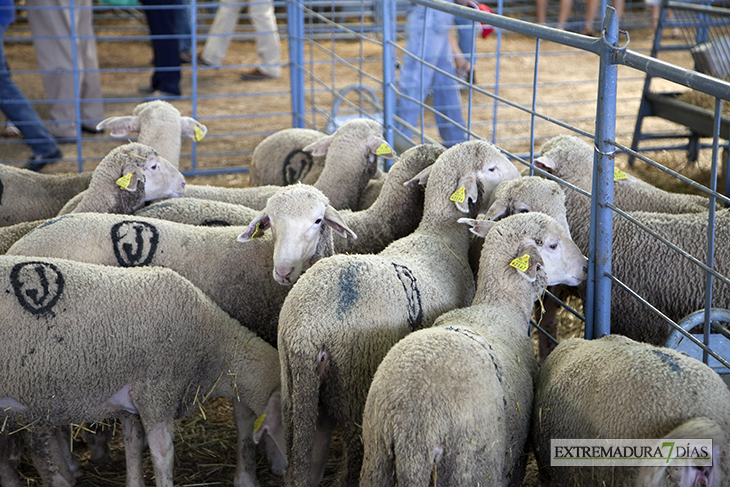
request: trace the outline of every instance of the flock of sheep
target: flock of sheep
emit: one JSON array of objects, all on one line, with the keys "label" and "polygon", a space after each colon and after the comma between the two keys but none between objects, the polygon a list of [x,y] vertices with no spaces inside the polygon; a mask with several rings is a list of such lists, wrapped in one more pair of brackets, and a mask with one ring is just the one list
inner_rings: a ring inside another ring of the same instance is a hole
[{"label": "flock of sheep", "polygon": [[[283,130],[265,139],[253,153],[250,189],[187,185],[178,169],[181,136],[200,138],[207,128],[160,100],[139,105],[131,117],[115,117],[99,124],[118,137],[139,133],[137,141],[112,150],[92,174],[42,175],[0,164],[0,279],[5,290],[0,299],[0,376],[0,485],[21,487],[16,470],[20,451],[25,447],[46,486],[71,487],[78,464],[68,446],[68,425],[83,424],[93,460],[108,460],[109,428],[93,428],[115,418],[122,422],[128,487],[144,487],[143,450],[148,444],[157,487],[172,487],[174,422],[215,396],[231,398],[238,435],[234,487],[256,487],[255,458],[258,443],[287,486],[315,486],[322,480],[332,435],[341,434],[344,452],[336,480],[346,486],[521,486],[529,452],[535,453],[542,486],[729,486],[730,478],[730,393],[718,375],[701,362],[662,346],[670,329],[618,289],[612,294],[612,330],[619,334],[591,341],[569,338],[553,349],[541,347],[544,360],[539,366],[530,337],[530,319],[546,288],[583,297],[587,269],[589,198],[545,178],[523,176],[493,144],[474,140],[449,148],[421,144],[396,157],[373,120],[351,119],[331,135],[300,129]],[[702,272],[617,217],[614,222],[614,273],[674,321],[703,307]],[[551,467],[551,438],[712,438],[713,467]],[[707,199],[668,193],[630,176],[615,182],[615,205],[699,257],[707,238]],[[588,192],[594,148],[575,136],[559,136],[546,143],[534,165]],[[717,240],[730,238],[729,210],[717,210]],[[717,247],[716,270],[729,276],[727,246]],[[714,295],[717,306],[730,308],[730,289],[718,285]],[[547,328],[555,328],[555,308],[548,299],[542,319]],[[387,175],[380,171],[378,158],[396,159]]]}]

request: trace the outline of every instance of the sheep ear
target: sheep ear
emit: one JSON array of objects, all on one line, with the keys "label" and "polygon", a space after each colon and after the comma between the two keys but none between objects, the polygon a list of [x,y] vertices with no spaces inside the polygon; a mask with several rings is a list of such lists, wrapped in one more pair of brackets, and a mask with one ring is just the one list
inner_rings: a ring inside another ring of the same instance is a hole
[{"label": "sheep ear", "polygon": [[111,129],[110,135],[113,137],[124,137],[130,135],[130,134],[139,132],[140,126],[139,118],[136,116],[126,116],[122,117],[110,117],[98,123],[96,130]]},{"label": "sheep ear", "polygon": [[346,224],[339,213],[331,205],[327,205],[324,218],[325,222],[337,233],[344,238],[350,236],[354,239],[357,239],[357,236]]},{"label": "sheep ear", "polygon": [[498,221],[509,216],[508,207],[506,203],[502,201],[495,201],[490,207],[487,211],[485,215],[485,220],[490,220],[494,222]]},{"label": "sheep ear", "polygon": [[196,120],[190,117],[181,117],[180,119],[181,133],[186,136],[196,141],[196,142],[202,140],[207,133],[207,127]]},{"label": "sheep ear", "polygon": [[301,150],[304,152],[310,152],[313,156],[318,157],[325,156],[333,139],[333,135],[329,135],[322,138],[306,146]]},{"label": "sheep ear", "polygon": [[262,212],[255,219],[251,221],[245,232],[238,236],[237,239],[240,242],[246,242],[263,237],[265,232],[270,226],[270,219],[266,213]]},{"label": "sheep ear", "polygon": [[468,218],[461,218],[457,220],[459,224],[460,223],[466,224],[470,226],[470,231],[474,234],[480,237],[485,237],[487,233],[497,222],[486,220],[479,220]]},{"label": "sheep ear", "polygon": [[283,458],[286,459],[286,445],[284,437],[281,416],[280,391],[276,391],[271,395],[264,413],[254,421],[254,435],[253,439],[255,444],[259,443],[265,433],[268,433],[276,445]]},{"label": "sheep ear", "polygon": [[454,202],[458,210],[464,213],[469,213],[469,201],[476,203],[478,199],[478,188],[476,178],[472,175],[470,175],[461,177],[454,192],[451,195],[449,199]]},{"label": "sheep ear", "polygon": [[397,157],[395,152],[385,140],[384,138],[372,135],[368,137],[366,144],[368,149],[371,154],[379,156],[385,159],[393,159]]},{"label": "sheep ear", "polygon": [[139,180],[144,180],[144,176],[140,170],[139,166],[132,161],[128,161],[123,164],[121,168],[121,172],[122,176],[118,179],[115,182],[120,189],[132,192],[137,191],[137,185]]},{"label": "sheep ear", "polygon": [[523,243],[520,247],[514,259],[510,262],[510,266],[515,268],[519,274],[523,276],[531,282],[534,282],[537,278],[539,272],[544,269],[544,262],[535,244],[533,243]]},{"label": "sheep ear", "polygon": [[541,156],[534,159],[533,162],[534,166],[552,174],[555,171],[556,165],[554,160],[546,156]]},{"label": "sheep ear", "polygon": [[404,182],[404,186],[407,186],[414,182],[423,187],[426,186],[429,178],[432,167],[432,164],[421,171],[414,177],[408,181]]}]

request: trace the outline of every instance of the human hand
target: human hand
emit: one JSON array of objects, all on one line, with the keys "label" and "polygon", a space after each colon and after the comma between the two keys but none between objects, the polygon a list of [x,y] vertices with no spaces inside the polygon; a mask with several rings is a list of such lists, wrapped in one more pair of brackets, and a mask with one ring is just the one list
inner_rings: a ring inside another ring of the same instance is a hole
[{"label": "human hand", "polygon": [[478,10],[480,8],[479,7],[478,3],[473,0],[453,0],[458,4],[467,7],[473,8]]}]

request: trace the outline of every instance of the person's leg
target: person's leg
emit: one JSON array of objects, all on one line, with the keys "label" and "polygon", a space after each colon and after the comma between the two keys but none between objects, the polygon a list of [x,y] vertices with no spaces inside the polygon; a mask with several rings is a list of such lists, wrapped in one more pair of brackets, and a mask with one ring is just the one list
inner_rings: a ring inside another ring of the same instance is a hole
[{"label": "person's leg", "polygon": [[[163,69],[155,69],[151,83],[153,89],[172,95],[180,95],[180,61],[177,38],[153,38],[152,43],[156,68],[178,68],[169,70]],[[145,9],[151,36],[169,36],[175,34],[174,9]],[[141,0],[142,4],[146,6],[168,5],[173,4],[173,0]]]},{"label": "person's leg", "polygon": [[[93,30],[93,11],[89,9],[77,10],[76,21],[76,28],[79,36],[83,37],[78,42],[78,54],[79,68],[85,71],[79,73],[81,106],[80,108],[83,128],[94,133],[96,125],[105,118],[102,97],[101,84],[95,34]],[[89,7],[93,4],[91,0],[76,0],[74,4]]]},{"label": "person's leg", "polygon": [[191,17],[192,19],[190,8],[191,4],[190,0],[184,0],[180,3],[186,8],[183,9],[175,10],[175,25],[177,30],[177,34],[184,36],[178,39],[179,51],[182,53],[192,54],[192,43],[191,38],[192,32]]},{"label": "person's leg", "polygon": [[[64,138],[70,138],[76,135],[74,123],[75,117],[73,67],[69,4],[69,0],[28,0],[27,5],[31,7],[55,7],[42,10],[28,10],[27,15],[33,38],[33,42],[46,97],[49,101],[49,117],[54,123],[49,126],[49,130],[55,137]],[[44,36],[57,36],[57,38],[41,38]]]},{"label": "person's leg", "polygon": [[584,21],[584,26],[581,32],[586,35],[593,35],[595,31],[593,24],[600,4],[600,0],[587,0],[586,5],[586,11]]},{"label": "person's leg", "polygon": [[242,5],[240,3],[244,0],[221,0],[221,4],[216,12],[213,23],[209,31],[209,36],[206,40],[201,56],[202,60],[207,64],[214,65],[220,65],[225,57],[230,44],[231,38],[237,24]]},{"label": "person's leg", "polygon": [[[433,107],[444,115],[435,115],[440,135],[445,146],[449,147],[467,140],[467,136],[462,129],[455,126],[454,124],[465,125],[462,112],[461,98],[457,82],[451,78],[433,70],[431,85],[434,97]],[[449,74],[454,74],[454,65],[453,58],[448,41],[448,32],[444,33],[436,27],[433,31],[433,43],[426,47],[432,55],[428,57],[428,61]],[[436,17],[442,17],[444,13],[439,13]],[[446,39],[438,40],[445,35]]]},{"label": "person's leg", "polygon": [[279,78],[281,75],[281,53],[280,38],[276,21],[273,2],[270,0],[250,0],[248,11],[253,25],[256,31],[256,42],[257,54],[262,65],[258,67],[258,70],[265,75],[274,78]]},{"label": "person's leg", "polygon": [[536,11],[537,23],[542,24],[546,24],[546,17],[548,4],[548,0],[536,0]]},{"label": "person's leg", "polygon": [[44,126],[30,103],[11,78],[6,62],[2,37],[8,24],[0,24],[0,109],[10,121],[14,123],[22,133],[25,143],[31,148],[33,155],[42,158],[54,155],[60,158],[60,150],[54,138]]},{"label": "person's leg", "polygon": [[559,6],[558,23],[557,28],[561,30],[565,28],[572,12],[573,0],[560,0]]},{"label": "person's leg", "polygon": [[617,20],[620,22],[622,18],[625,6],[625,0],[614,0],[613,2],[613,6],[616,11]]},{"label": "person's leg", "polygon": [[[416,126],[420,116],[421,108],[418,103],[424,101],[426,97],[426,87],[430,85],[431,78],[433,71],[429,69],[423,69],[423,77],[421,76],[422,68],[421,64],[409,56],[404,54],[398,82],[399,89],[402,94],[398,99],[396,113],[407,124]],[[429,20],[433,12],[422,6],[409,3],[406,21],[406,31],[405,50],[420,58],[425,55],[428,46],[422,42],[430,36],[423,34],[428,27],[424,23],[424,19]],[[403,125],[397,124],[407,138],[412,137],[412,132]],[[412,97],[415,101],[405,98]]]}]

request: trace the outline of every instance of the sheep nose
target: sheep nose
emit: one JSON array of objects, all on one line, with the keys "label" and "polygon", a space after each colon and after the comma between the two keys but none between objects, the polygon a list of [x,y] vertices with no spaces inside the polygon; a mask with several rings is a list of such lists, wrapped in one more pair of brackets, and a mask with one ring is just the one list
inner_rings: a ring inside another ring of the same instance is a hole
[{"label": "sheep nose", "polygon": [[289,267],[284,269],[283,270],[278,268],[275,269],[276,276],[282,281],[286,281],[288,282],[291,275],[294,269],[293,267]]},{"label": "sheep nose", "polygon": [[186,182],[184,181],[181,182],[181,186],[183,189],[186,185]]}]

